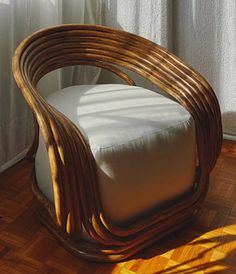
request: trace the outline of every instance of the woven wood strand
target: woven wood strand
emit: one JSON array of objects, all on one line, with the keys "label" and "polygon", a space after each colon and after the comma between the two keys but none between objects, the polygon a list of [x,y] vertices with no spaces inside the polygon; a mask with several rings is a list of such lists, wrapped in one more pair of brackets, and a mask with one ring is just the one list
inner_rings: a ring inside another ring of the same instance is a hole
[{"label": "woven wood strand", "polygon": [[[15,79],[35,117],[36,123],[35,141],[30,152],[35,151],[39,126],[47,148],[52,176],[55,205],[51,205],[38,189],[34,174],[32,181],[35,196],[40,204],[39,214],[42,221],[63,243],[69,250],[91,259],[109,261],[121,260],[130,256],[151,243],[183,225],[192,218],[198,209],[207,192],[210,172],[215,164],[220,152],[222,140],[222,128],[219,104],[213,91],[205,79],[175,56],[169,53],[162,47],[136,35],[102,26],[86,25],[61,25],[39,31],[25,39],[18,47],[13,58],[13,72]],[[198,187],[178,203],[169,208],[153,214],[128,226],[120,227],[112,223],[103,212],[97,180],[95,162],[89,146],[80,131],[68,118],[51,106],[38,94],[36,85],[45,74],[56,69],[72,65],[91,65],[107,69],[114,73],[131,85],[135,84],[129,76],[121,70],[122,67],[136,73],[149,80],[160,88],[190,112],[195,122],[198,158],[199,165],[196,169],[196,183]],[[98,245],[92,244],[80,240],[83,226],[90,236]]]}]

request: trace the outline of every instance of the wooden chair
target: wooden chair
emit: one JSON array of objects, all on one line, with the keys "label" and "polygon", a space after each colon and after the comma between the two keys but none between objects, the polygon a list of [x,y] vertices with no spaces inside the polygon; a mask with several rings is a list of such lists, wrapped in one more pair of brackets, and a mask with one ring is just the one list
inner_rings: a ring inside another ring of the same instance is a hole
[{"label": "wooden chair", "polygon": [[[144,38],[123,31],[101,26],[89,25],[60,25],[38,31],[25,39],[18,47],[13,58],[13,73],[17,84],[34,115],[35,121],[35,139],[29,154],[36,154],[38,143],[39,128],[46,146],[50,165],[54,199],[52,202],[39,187],[34,170],[32,177],[32,189],[38,204],[38,214],[41,220],[62,243],[69,250],[88,259],[99,261],[119,261],[129,257],[152,243],[185,225],[195,216],[207,192],[210,172],[213,168],[219,155],[222,142],[222,130],[220,109],[215,95],[212,89],[205,79],[178,58],[160,46]],[[195,179],[188,191],[171,202],[165,203],[139,215],[130,221],[118,223],[112,220],[104,209],[98,175],[98,167],[85,132],[74,122],[54,106],[39,95],[36,85],[43,76],[56,69],[74,65],[90,65],[111,71],[121,78],[129,85],[134,86],[134,82],[128,74],[122,71],[122,68],[135,72],[162,89],[168,97],[172,98],[174,104],[188,112],[194,121],[197,157],[195,163]]]}]

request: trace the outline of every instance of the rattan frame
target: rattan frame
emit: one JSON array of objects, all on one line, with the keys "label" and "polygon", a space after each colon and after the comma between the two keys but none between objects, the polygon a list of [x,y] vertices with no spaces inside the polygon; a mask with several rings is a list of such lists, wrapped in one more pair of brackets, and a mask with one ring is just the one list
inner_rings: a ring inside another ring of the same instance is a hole
[{"label": "rattan frame", "polygon": [[[91,25],[60,25],[38,31],[22,41],[16,50],[13,59],[13,74],[17,84],[35,117],[35,140],[28,154],[34,154],[37,147],[39,126],[47,148],[52,175],[54,197],[55,203],[51,204],[38,188],[34,172],[32,178],[32,189],[38,203],[38,214],[43,222],[61,241],[69,250],[88,259],[99,261],[120,261],[136,253],[140,250],[189,222],[197,212],[206,194],[209,180],[209,174],[215,164],[220,152],[222,141],[222,130],[220,108],[213,90],[204,78],[174,55],[169,53],[162,47],[144,38],[123,31],[101,26]],[[45,74],[56,69],[73,65],[90,65],[100,67],[111,71],[116,74],[129,84],[134,86],[134,82],[126,73],[122,72],[121,67],[137,73],[147,79],[160,88],[190,112],[195,121],[198,159],[196,166],[196,180],[195,187],[191,193],[176,204],[126,226],[119,227],[111,222],[103,212],[97,180],[95,162],[89,146],[80,131],[68,118],[51,106],[38,94],[36,86],[38,82]],[[95,242],[88,242],[81,238],[83,227]]]}]

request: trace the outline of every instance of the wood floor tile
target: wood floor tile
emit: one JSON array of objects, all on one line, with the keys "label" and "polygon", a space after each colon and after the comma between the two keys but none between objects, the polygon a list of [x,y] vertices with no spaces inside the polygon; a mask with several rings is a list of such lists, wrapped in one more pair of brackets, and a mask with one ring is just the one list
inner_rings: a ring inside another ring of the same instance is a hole
[{"label": "wood floor tile", "polygon": [[115,264],[89,262],[74,256],[65,250],[60,244],[40,223],[34,213],[34,205],[30,188],[30,171],[32,164],[24,160],[0,175],[0,274],[88,274],[167,274],[215,273],[236,274],[236,142],[225,141],[222,150],[221,156],[211,175],[209,191],[197,218],[191,224],[144,250],[131,259]]}]

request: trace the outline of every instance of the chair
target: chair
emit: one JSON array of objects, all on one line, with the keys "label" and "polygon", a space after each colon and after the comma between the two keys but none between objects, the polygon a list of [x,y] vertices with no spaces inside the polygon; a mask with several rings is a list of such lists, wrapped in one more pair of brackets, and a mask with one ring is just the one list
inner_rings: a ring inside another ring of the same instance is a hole
[{"label": "chair", "polygon": [[[35,155],[35,168],[32,175],[32,189],[38,205],[37,212],[41,220],[63,245],[73,253],[94,261],[120,261],[131,256],[159,239],[184,226],[195,217],[207,192],[210,172],[213,168],[219,155],[222,142],[222,130],[220,109],[215,94],[205,79],[175,56],[156,44],[144,38],[122,31],[102,26],[88,25],[60,25],[38,31],[25,39],[18,47],[13,58],[13,73],[17,84],[34,115],[35,121],[35,139],[29,153]],[[56,69],[74,65],[90,65],[111,71],[124,80],[126,85],[85,85],[69,87],[53,93],[45,100],[38,94],[36,85],[44,75]],[[154,92],[137,86],[128,74],[121,68],[137,73],[162,89],[166,96]]]}]

